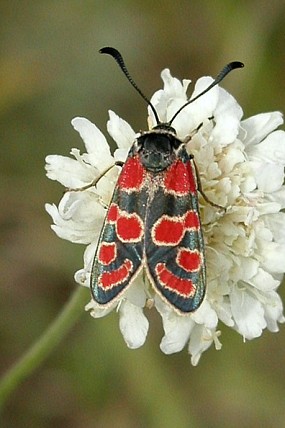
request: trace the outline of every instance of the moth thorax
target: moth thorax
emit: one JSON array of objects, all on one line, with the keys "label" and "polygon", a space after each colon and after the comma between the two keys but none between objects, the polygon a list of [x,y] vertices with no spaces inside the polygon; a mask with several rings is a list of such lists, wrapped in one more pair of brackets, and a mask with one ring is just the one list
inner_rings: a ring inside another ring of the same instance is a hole
[{"label": "moth thorax", "polygon": [[141,162],[146,169],[152,172],[159,172],[164,170],[172,164],[175,158],[175,147],[177,144],[177,139],[170,134],[164,133],[159,133],[155,132],[153,133],[145,134],[138,138],[138,145],[139,149],[138,151],[140,158]]}]

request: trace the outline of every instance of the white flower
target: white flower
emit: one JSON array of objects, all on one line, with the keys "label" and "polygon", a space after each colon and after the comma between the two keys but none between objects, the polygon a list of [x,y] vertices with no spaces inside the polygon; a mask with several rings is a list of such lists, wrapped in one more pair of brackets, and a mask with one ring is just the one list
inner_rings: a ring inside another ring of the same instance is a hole
[{"label": "white flower", "polygon": [[[236,330],[245,340],[259,337],[265,328],[273,332],[278,331],[278,323],[284,322],[282,303],[277,291],[285,271],[285,214],[281,211],[285,206],[284,168],[285,164],[285,132],[275,129],[284,122],[279,112],[260,114],[242,121],[242,110],[234,98],[222,88],[217,86],[184,109],[175,119],[172,125],[176,130],[178,138],[183,139],[192,134],[194,129],[203,124],[189,142],[187,148],[194,155],[204,192],[213,202],[228,208],[224,214],[200,198],[200,207],[206,250],[207,280],[207,291],[205,299],[197,311],[187,316],[180,316],[158,296],[144,279],[143,274],[138,276],[119,301],[105,309],[92,300],[86,307],[95,318],[105,316],[115,308],[119,314],[119,327],[129,348],[141,347],[145,341],[149,326],[146,314],[150,301],[161,315],[165,333],[160,346],[165,354],[180,352],[187,344],[193,366],[197,364],[203,352],[214,343],[217,350],[221,348],[218,326],[219,321]],[[47,157],[47,176],[72,189],[87,186],[108,170],[95,186],[88,187],[83,191],[69,191],[65,193],[58,206],[47,204],[46,209],[53,219],[53,229],[59,237],[75,242],[87,244],[84,259],[84,267],[74,275],[80,285],[89,286],[90,271],[102,224],[119,172],[118,166],[111,167],[117,161],[124,161],[136,135],[129,125],[113,112],[109,112],[108,131],[119,147],[112,157],[107,141],[98,128],[86,119],[76,118],[71,122],[81,136],[86,146],[86,153],[81,154],[77,149],[72,149],[73,159],[55,155]],[[161,121],[168,121],[187,100],[186,92],[190,81],[173,78],[167,69],[162,72],[164,89],[157,91],[151,99]],[[213,80],[209,77],[203,77],[197,81],[192,97],[204,90]],[[149,108],[149,124],[156,125],[152,112]]]}]

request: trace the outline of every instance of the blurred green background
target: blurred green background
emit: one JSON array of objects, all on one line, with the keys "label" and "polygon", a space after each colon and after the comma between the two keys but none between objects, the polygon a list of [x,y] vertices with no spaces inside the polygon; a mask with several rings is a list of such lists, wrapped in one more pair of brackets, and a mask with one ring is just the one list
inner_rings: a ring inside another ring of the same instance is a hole
[{"label": "blurred green background", "polygon": [[[222,85],[232,92],[242,106],[246,117],[263,111],[284,110],[285,78],[284,34],[285,6],[284,0],[225,1],[221,0],[143,1],[78,1],[10,1],[0,3],[0,46],[1,52],[0,75],[0,118],[1,150],[0,163],[1,299],[0,304],[1,372],[5,372],[42,333],[59,312],[74,290],[73,273],[82,266],[83,247],[59,239],[50,229],[51,220],[44,210],[44,202],[59,202],[64,188],[44,176],[44,157],[53,153],[67,155],[72,147],[83,148],[83,144],[69,122],[76,115],[88,117],[106,133],[107,110],[112,109],[138,130],[146,128],[146,107],[111,59],[97,53],[100,47],[111,45],[121,50],[132,75],[148,97],[162,85],[159,72],[167,66],[176,77],[195,80],[202,75],[216,75],[223,65],[232,60],[244,61],[246,68],[232,74]],[[117,314],[95,321],[82,308],[82,315],[76,326],[49,358],[11,397],[3,414],[1,427],[77,428],[110,427],[285,427],[285,327],[277,335],[265,332],[261,338],[244,344],[240,336],[221,325],[223,348],[219,353],[212,348],[203,355],[198,367],[192,367],[186,351],[170,356],[163,355],[158,348],[163,333],[159,316],[152,311],[149,315],[150,331],[145,346],[135,352],[126,348],[118,328]]]}]

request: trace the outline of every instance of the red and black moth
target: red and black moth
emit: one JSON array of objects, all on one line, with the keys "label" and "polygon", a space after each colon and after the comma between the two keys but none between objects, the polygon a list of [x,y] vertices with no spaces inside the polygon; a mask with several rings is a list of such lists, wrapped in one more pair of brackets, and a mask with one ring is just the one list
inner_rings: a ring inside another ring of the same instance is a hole
[{"label": "red and black moth", "polygon": [[161,123],[154,107],[137,86],[131,77],[119,52],[115,48],[106,47],[101,49],[100,53],[109,54],[115,59],[130,82],[152,109],[157,123],[152,130],[140,133],[133,143],[125,163],[123,164],[101,232],[91,271],[91,290],[94,300],[102,307],[108,307],[120,298],[141,271],[143,269],[154,290],[179,314],[185,314],[195,311],[203,300],[206,288],[206,267],[204,243],[199,211],[198,191],[208,200],[201,188],[198,172],[192,155],[187,153],[184,142],[177,138],[175,129],[171,125],[181,110],[215,86],[233,69],[243,67],[241,62],[233,62],[227,65],[208,88],[182,106],[168,123]]}]

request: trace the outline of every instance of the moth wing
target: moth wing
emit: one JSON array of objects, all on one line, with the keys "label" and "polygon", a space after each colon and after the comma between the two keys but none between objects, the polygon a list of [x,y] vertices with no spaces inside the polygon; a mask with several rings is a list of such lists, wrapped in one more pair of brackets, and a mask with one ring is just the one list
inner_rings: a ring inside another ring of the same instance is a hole
[{"label": "moth wing", "polygon": [[119,298],[126,289],[130,285],[142,266],[143,252],[142,238],[144,234],[144,214],[139,207],[144,205],[139,202],[140,195],[139,188],[143,186],[144,172],[139,163],[138,159],[130,154],[122,169],[103,225],[93,263],[91,273],[91,291],[94,299],[98,304],[107,306],[111,304],[115,299]]},{"label": "moth wing", "polygon": [[182,159],[178,159],[164,176],[163,185],[159,187],[151,203],[147,214],[145,227],[146,233],[145,249],[147,270],[150,281],[159,295],[179,313],[188,313],[196,310],[202,302],[205,293],[206,277],[204,245],[199,213],[196,179],[194,167],[189,156],[185,154]]}]

